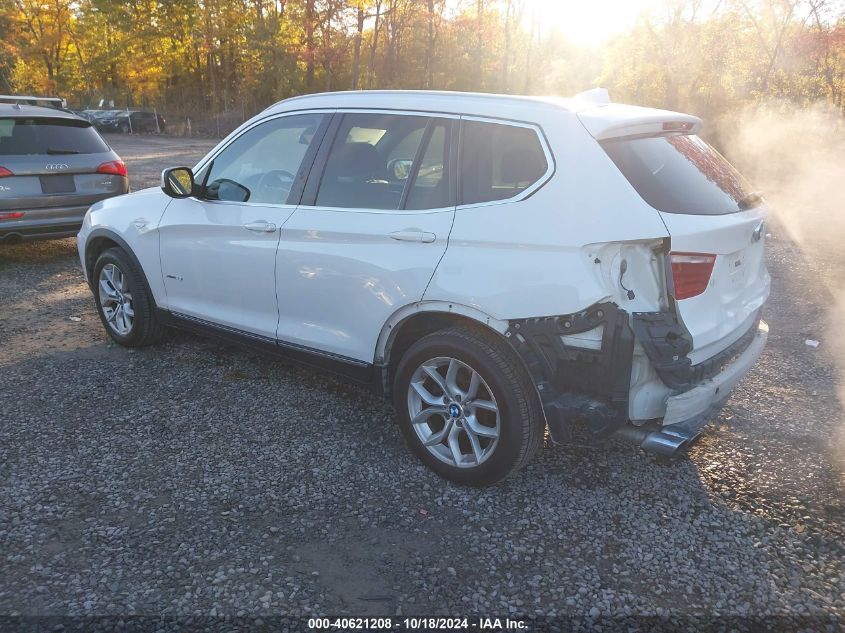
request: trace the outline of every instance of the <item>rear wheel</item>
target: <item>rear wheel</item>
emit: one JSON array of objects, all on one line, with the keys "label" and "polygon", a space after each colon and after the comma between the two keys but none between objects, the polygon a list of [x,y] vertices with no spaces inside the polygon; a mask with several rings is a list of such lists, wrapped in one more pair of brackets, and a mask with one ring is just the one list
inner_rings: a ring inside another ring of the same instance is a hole
[{"label": "rear wheel", "polygon": [[426,465],[443,477],[460,484],[480,486],[493,484],[529,462],[542,442],[544,423],[533,385],[515,354],[506,343],[489,334],[466,327],[455,327],[426,336],[413,345],[400,360],[394,384],[394,404],[401,429],[409,446]]},{"label": "rear wheel", "polygon": [[127,254],[121,248],[112,248],[103,252],[97,260],[94,269],[94,291],[98,313],[108,334],[116,342],[127,347],[138,347],[153,344],[161,338],[164,330],[156,318],[153,302],[142,273]]}]

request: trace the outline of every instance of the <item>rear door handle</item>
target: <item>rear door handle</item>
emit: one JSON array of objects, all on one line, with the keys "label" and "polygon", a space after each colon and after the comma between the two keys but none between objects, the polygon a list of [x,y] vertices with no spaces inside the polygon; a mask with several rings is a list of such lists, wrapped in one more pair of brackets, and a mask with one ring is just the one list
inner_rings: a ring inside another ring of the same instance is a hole
[{"label": "rear door handle", "polygon": [[245,229],[256,232],[263,232],[270,233],[275,232],[277,228],[275,224],[264,221],[258,221],[249,223],[243,225]]},{"label": "rear door handle", "polygon": [[434,242],[436,238],[436,234],[416,229],[406,229],[404,230],[391,232],[389,236],[393,239],[400,241],[406,241],[428,243]]}]

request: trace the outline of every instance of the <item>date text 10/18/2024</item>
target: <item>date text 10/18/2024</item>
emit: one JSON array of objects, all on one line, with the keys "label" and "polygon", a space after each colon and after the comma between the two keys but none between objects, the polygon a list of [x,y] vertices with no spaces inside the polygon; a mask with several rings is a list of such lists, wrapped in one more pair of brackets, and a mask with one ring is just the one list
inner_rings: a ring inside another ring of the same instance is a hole
[{"label": "date text 10/18/2024", "polygon": [[389,630],[412,631],[416,630],[433,631],[462,630],[506,631],[524,631],[528,628],[524,621],[515,619],[491,617],[465,618],[430,617],[415,617],[393,618],[388,617],[362,618],[349,617],[337,618],[308,618],[308,628],[314,630],[338,630],[342,631],[361,630],[371,631],[378,630]]}]

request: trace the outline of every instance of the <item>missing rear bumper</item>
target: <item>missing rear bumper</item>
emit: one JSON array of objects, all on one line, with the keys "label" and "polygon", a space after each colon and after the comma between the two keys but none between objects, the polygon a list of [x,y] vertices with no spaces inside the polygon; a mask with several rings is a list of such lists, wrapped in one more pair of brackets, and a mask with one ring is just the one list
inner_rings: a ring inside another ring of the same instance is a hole
[{"label": "missing rear bumper", "polygon": [[[552,440],[556,443],[598,444],[617,433],[637,441],[644,449],[663,454],[673,454],[693,442],[703,426],[716,416],[739,381],[758,359],[766,343],[768,328],[761,320],[726,350],[702,363],[693,366],[687,355],[692,348],[690,335],[672,312],[638,313],[631,315],[612,303],[602,303],[576,314],[511,321],[505,336],[524,360],[539,393]],[[662,423],[636,427],[629,423],[629,401],[635,339],[639,341],[663,382],[678,393],[668,398]],[[594,337],[581,340],[573,335],[591,333]]]},{"label": "missing rear bumper", "polygon": [[[602,303],[576,314],[512,321],[505,335],[525,362],[538,390],[552,440],[557,443],[594,444],[611,435],[627,423],[634,340],[628,313],[612,303]],[[601,327],[601,338],[590,348],[569,344],[566,337],[594,331]]]},{"label": "missing rear bumper", "polygon": [[661,379],[671,390],[686,391],[716,375],[737,357],[744,353],[754,340],[760,323],[760,311],[755,315],[752,326],[730,346],[699,364],[693,365],[688,355],[693,347],[691,335],[674,312],[662,312],[632,313],[632,326],[636,336]]},{"label": "missing rear bumper", "polygon": [[[722,367],[720,372],[700,382],[693,388],[668,398],[666,412],[663,419],[664,428],[682,424],[688,427],[698,424],[698,429],[713,418],[742,378],[758,360],[764,350],[768,336],[768,325],[761,320],[741,340],[748,338],[748,342],[743,341],[743,351],[737,355],[727,364]],[[717,407],[714,413],[713,407]]]}]

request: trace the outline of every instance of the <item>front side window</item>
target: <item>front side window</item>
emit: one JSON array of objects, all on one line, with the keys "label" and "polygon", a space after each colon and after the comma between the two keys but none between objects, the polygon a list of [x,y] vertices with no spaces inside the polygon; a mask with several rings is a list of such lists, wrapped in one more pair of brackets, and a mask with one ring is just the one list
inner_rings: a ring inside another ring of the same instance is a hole
[{"label": "front side window", "polygon": [[521,193],[536,183],[546,174],[549,166],[537,133],[531,128],[505,124],[465,120],[462,124],[460,172],[461,176],[461,204],[474,204],[509,199]]},{"label": "front side window", "polygon": [[276,118],[256,126],[244,133],[224,149],[211,163],[207,174],[204,198],[214,200],[271,204],[286,204],[298,172],[323,118],[323,114],[303,114]]},{"label": "front side window", "polygon": [[330,150],[316,199],[317,206],[392,210],[399,209],[405,187],[412,170],[429,118],[420,116],[370,113],[345,114]]}]

